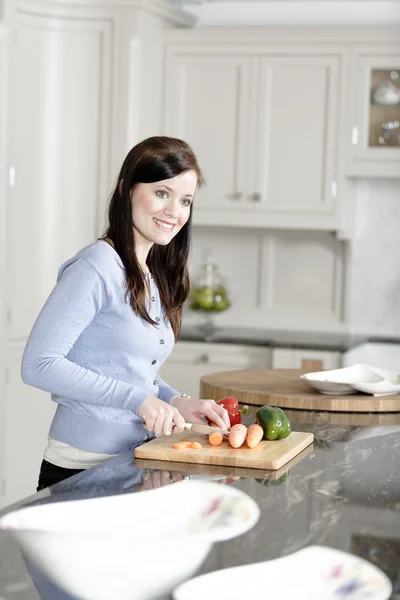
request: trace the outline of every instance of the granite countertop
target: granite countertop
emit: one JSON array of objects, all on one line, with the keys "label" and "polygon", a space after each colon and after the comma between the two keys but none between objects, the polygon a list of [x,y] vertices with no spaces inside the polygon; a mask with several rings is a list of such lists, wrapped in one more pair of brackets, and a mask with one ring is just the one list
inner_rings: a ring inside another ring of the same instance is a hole
[{"label": "granite countertop", "polygon": [[[229,468],[175,463],[173,471],[162,470],[166,463],[154,463],[134,462],[131,453],[126,453],[28,498],[14,506],[63,501],[140,491],[185,478],[198,479],[210,478],[222,484],[232,485],[244,491],[256,500],[261,509],[261,516],[257,525],[247,533],[228,542],[216,544],[199,572],[206,572],[227,567],[276,558],[293,552],[305,546],[320,544],[354,553],[376,564],[386,572],[392,581],[394,589],[393,600],[400,598],[400,574],[399,567],[400,545],[400,415],[351,415],[293,411],[290,414],[294,430],[314,431],[315,441],[296,464],[292,463],[289,473],[276,480],[262,479],[272,475],[266,472],[246,477],[244,472]],[[41,594],[36,591],[17,546],[6,533],[0,531],[0,598],[11,600],[70,600],[41,579]]]},{"label": "granite countertop", "polygon": [[[217,327],[209,329],[203,327],[183,324],[180,337],[180,341],[188,341],[244,344],[285,348],[300,348],[344,352],[361,344],[371,341],[386,342],[383,338],[377,339],[363,335],[352,335],[344,333],[320,332],[261,329],[238,327]],[[400,343],[400,338],[396,342],[394,338],[387,339],[387,343]]]}]

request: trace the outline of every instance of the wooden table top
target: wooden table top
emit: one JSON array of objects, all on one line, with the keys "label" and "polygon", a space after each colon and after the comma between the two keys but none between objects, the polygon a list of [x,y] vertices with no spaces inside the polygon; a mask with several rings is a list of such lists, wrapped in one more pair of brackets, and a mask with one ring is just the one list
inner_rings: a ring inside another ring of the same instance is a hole
[{"label": "wooden table top", "polygon": [[330,395],[322,394],[308,385],[300,376],[305,371],[288,369],[276,369],[272,370],[259,369],[255,370],[238,370],[219,372],[203,376],[200,381],[202,398],[208,398],[219,399],[226,396],[232,395],[236,397],[240,403],[261,406],[266,404],[302,410],[308,410],[367,413],[368,412],[400,412],[400,395],[377,397],[368,394]]}]

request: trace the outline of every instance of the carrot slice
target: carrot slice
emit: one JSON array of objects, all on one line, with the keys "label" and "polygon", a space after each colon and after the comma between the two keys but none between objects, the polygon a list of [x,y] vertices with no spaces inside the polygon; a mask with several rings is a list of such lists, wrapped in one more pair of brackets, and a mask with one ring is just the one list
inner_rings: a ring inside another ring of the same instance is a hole
[{"label": "carrot slice", "polygon": [[211,445],[216,446],[220,445],[221,444],[223,440],[223,436],[221,433],[217,432],[214,432],[209,435],[209,441]]},{"label": "carrot slice", "polygon": [[179,449],[177,450],[185,449],[186,447],[186,442],[176,442],[178,443],[174,443],[173,446],[174,449]]},{"label": "carrot slice", "polygon": [[192,442],[190,446],[190,447],[194,449],[198,449],[202,448],[202,445],[198,442]]},{"label": "carrot slice", "polygon": [[264,431],[263,433],[263,428],[258,424],[254,424],[250,425],[247,431],[247,435],[246,439],[247,445],[250,448],[254,448],[259,444],[263,437]]}]

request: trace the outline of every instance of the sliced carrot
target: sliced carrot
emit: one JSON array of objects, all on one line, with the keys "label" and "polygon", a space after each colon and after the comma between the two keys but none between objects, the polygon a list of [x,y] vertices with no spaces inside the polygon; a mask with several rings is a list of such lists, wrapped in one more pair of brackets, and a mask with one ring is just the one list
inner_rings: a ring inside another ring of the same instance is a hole
[{"label": "sliced carrot", "polygon": [[246,438],[247,432],[247,428],[241,424],[236,425],[232,426],[229,435],[229,443],[233,448],[237,448],[241,447],[244,442]]},{"label": "sliced carrot", "polygon": [[179,449],[177,450],[185,449],[186,447],[186,442],[176,442],[178,443],[174,443],[173,446],[174,449]]},{"label": "sliced carrot", "polygon": [[202,445],[198,442],[192,442],[190,446],[193,449],[198,449],[202,448]]},{"label": "sliced carrot", "polygon": [[216,446],[220,445],[221,444],[223,440],[223,436],[221,433],[217,432],[214,432],[209,435],[209,441],[211,445]]},{"label": "sliced carrot", "polygon": [[247,431],[246,443],[249,448],[254,448],[259,444],[263,437],[264,432],[262,427],[258,424],[253,424],[251,425],[250,425]]}]

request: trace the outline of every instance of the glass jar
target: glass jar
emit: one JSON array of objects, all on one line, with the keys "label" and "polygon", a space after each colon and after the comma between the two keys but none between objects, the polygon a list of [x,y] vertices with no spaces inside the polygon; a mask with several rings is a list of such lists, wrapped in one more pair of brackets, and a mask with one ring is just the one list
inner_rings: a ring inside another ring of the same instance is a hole
[{"label": "glass jar", "polygon": [[189,298],[189,306],[191,310],[202,311],[209,313],[215,313],[227,310],[231,305],[229,298],[225,281],[213,259],[210,256],[193,279],[191,285],[191,290]]}]

